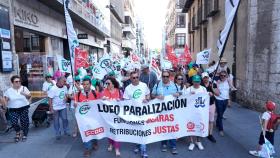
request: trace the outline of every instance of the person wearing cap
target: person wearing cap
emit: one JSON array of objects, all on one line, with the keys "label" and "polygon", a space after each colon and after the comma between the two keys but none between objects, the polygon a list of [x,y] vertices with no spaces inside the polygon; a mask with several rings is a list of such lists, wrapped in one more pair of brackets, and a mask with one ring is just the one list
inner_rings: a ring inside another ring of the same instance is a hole
[{"label": "person wearing cap", "polygon": [[75,110],[76,110],[74,106],[74,95],[82,90],[83,88],[81,84],[81,80],[79,76],[75,76],[74,79],[74,85],[71,85],[68,91],[68,98],[72,99],[71,100],[70,105],[70,111],[71,111],[74,123],[73,122],[72,136],[75,137],[77,136],[78,132],[78,128],[77,123],[75,117]]},{"label": "person wearing cap", "polygon": [[147,84],[147,85],[150,90],[151,91],[154,86],[157,82],[158,81],[157,78],[156,74],[152,71],[149,70],[149,65],[147,64],[145,64],[141,66],[142,71],[140,75],[140,81]]},{"label": "person wearing cap", "polygon": [[48,91],[57,83],[53,80],[52,81],[52,76],[50,73],[46,74],[45,79],[45,83],[44,81],[42,89],[44,97],[48,97],[47,96]]},{"label": "person wearing cap", "polygon": [[[208,93],[205,87],[204,87],[200,85],[201,81],[201,77],[198,75],[194,75],[192,78],[192,83],[193,85],[188,88],[187,88],[185,93],[186,95],[190,95],[202,93]],[[204,148],[201,142],[201,137],[191,136],[190,135],[190,140],[191,142],[188,148],[191,152],[194,148],[196,144],[198,148],[200,149],[198,150],[204,150]]]},{"label": "person wearing cap", "polygon": [[223,123],[223,118],[224,112],[225,112],[228,105],[229,98],[230,86],[227,79],[228,77],[228,75],[226,71],[221,71],[219,74],[220,80],[216,81],[214,81],[213,87],[214,91],[216,108],[217,114],[216,125],[218,129],[221,136],[224,136]]},{"label": "person wearing cap", "polygon": [[210,96],[209,113],[209,134],[207,138],[208,138],[211,142],[216,143],[216,140],[212,134],[213,134],[213,130],[215,117],[215,110],[216,112],[215,101],[214,92],[212,86],[212,82],[209,81],[210,77],[209,79],[209,74],[207,72],[203,72],[202,75],[202,79],[201,86],[205,87]]},{"label": "person wearing cap", "polygon": [[275,114],[276,105],[275,103],[271,101],[267,101],[265,105],[265,107],[266,111],[262,114],[261,121],[262,130],[259,137],[259,141],[258,143],[257,150],[253,151],[249,151],[249,155],[250,154],[257,157],[263,157],[260,152],[262,148],[262,145],[266,143],[265,142],[264,136],[273,146],[274,144],[274,133],[276,129],[275,126],[277,126],[279,123],[279,115]]}]

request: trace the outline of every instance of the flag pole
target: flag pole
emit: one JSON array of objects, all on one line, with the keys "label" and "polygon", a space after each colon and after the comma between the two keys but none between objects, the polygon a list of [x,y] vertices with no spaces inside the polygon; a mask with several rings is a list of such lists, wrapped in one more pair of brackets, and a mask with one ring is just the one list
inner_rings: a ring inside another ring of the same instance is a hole
[{"label": "flag pole", "polygon": [[237,16],[238,11],[240,4],[240,0],[237,6],[236,12],[234,16],[233,20],[230,26],[229,32],[226,38],[225,43],[223,46],[221,53],[219,57],[218,63],[216,68],[214,72],[214,74],[212,78],[212,80],[213,80],[217,73],[219,65],[220,65],[221,57],[222,59],[225,50],[228,39],[231,32],[232,28]]}]

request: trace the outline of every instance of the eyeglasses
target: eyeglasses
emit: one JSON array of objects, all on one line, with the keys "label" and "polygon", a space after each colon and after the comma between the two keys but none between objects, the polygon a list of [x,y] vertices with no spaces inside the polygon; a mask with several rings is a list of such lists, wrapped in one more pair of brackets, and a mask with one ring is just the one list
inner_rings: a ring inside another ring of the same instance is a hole
[{"label": "eyeglasses", "polygon": [[132,79],[139,79],[139,77],[137,75],[136,77],[132,77]]},{"label": "eyeglasses", "polygon": [[183,78],[177,78],[177,80],[183,80]]},{"label": "eyeglasses", "polygon": [[14,81],[14,83],[20,83],[22,81],[16,80],[18,81]]},{"label": "eyeglasses", "polygon": [[169,78],[169,76],[161,76],[164,78]]}]

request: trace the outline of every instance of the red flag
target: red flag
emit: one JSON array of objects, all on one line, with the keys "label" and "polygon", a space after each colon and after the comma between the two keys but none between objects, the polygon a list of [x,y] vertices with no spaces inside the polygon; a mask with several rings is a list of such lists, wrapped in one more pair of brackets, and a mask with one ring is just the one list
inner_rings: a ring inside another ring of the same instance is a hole
[{"label": "red flag", "polygon": [[139,62],[140,60],[138,56],[136,54],[132,53],[131,58],[132,61],[135,62]]},{"label": "red flag", "polygon": [[174,52],[174,49],[172,48],[173,47],[167,44],[166,47],[166,52],[168,60],[172,62],[173,66],[176,67],[178,63],[178,59]]},{"label": "red flag", "polygon": [[86,50],[82,50],[78,48],[75,48],[75,62],[74,62],[75,64],[74,68],[75,72],[81,67],[85,68],[89,67],[89,61],[88,63],[89,57],[89,55],[87,51]]},{"label": "red flag", "polygon": [[189,64],[192,60],[192,58],[189,48],[187,44],[185,44],[184,53],[180,55],[180,62],[179,60],[180,64],[185,65]]}]

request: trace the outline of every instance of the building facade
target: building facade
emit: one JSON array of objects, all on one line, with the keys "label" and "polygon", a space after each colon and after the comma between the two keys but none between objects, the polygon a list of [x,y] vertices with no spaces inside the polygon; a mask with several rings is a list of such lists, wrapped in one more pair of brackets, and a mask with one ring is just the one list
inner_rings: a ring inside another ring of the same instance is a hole
[{"label": "building facade", "polygon": [[[279,14],[280,4],[273,0],[263,1],[252,0],[250,1],[243,1],[241,0],[235,22],[232,29],[225,49],[224,56],[229,62],[229,68],[231,68],[236,80],[236,85],[238,90],[236,94],[237,103],[238,102],[245,106],[259,110],[263,109],[264,105],[267,100],[271,100],[280,105],[280,49],[280,25]],[[212,59],[217,60],[217,53],[216,42],[218,38],[220,29],[221,31],[225,23],[224,10],[224,0],[187,0],[183,11],[188,12],[191,19],[189,25],[190,30],[189,33],[190,39],[189,44],[192,52],[197,52],[206,48],[212,48]],[[205,2],[209,4],[207,6]]]},{"label": "building facade", "polygon": [[[51,3],[47,0],[8,0],[10,13],[11,29],[11,43],[13,55],[14,55],[13,60],[14,70],[8,76],[12,74],[19,74],[20,71],[27,71],[28,87],[32,92],[33,96],[39,96],[41,93],[42,84],[44,80],[44,75],[47,73],[53,73],[57,70],[56,55],[61,55],[69,59],[69,51],[63,9],[63,0],[55,0]],[[90,54],[96,54],[96,56],[101,56],[104,50],[105,38],[110,36],[110,10],[106,8],[104,3],[109,4],[109,0],[106,0],[102,2],[94,3],[92,0],[86,3],[81,0],[74,0],[70,2],[69,10],[73,23],[75,31],[79,34],[87,34],[88,38],[79,40],[81,49],[85,50]],[[3,4],[3,0],[0,1]]]},{"label": "building facade", "polygon": [[109,40],[108,39],[110,48],[109,52],[113,54],[121,54],[122,52],[122,26],[124,22],[124,0],[110,0],[110,6],[107,6],[110,8],[111,14],[110,12],[111,28],[111,36]]},{"label": "building facade", "polygon": [[123,34],[122,35],[122,47],[123,51],[126,56],[135,51],[136,49],[136,18],[134,10],[135,7],[134,0],[124,0],[124,23],[122,27]]},{"label": "building facade", "polygon": [[171,46],[173,47],[175,52],[178,56],[184,52],[184,47],[187,42],[188,44],[188,26],[187,28],[188,17],[186,13],[182,13],[182,10],[184,6],[186,0],[179,0],[173,1],[175,0],[169,0],[167,8],[165,27],[166,43]]},{"label": "building facade", "polygon": [[[187,0],[184,7],[183,12],[188,12],[189,19],[188,26],[189,29],[188,32],[189,39],[188,44],[190,49],[192,53],[193,59],[196,59],[196,54],[201,51],[207,49],[211,49],[211,60],[218,60],[217,39],[218,41],[220,31],[222,30],[225,24],[225,0]],[[228,60],[228,64],[231,70],[234,63],[233,55],[234,53],[234,44],[233,35],[234,30],[232,28],[225,50],[224,57]]]}]

